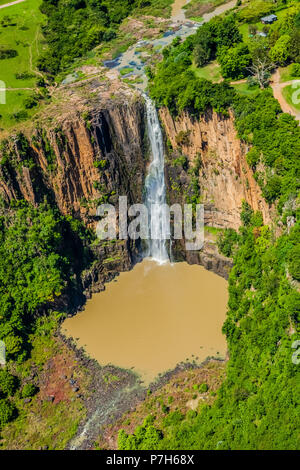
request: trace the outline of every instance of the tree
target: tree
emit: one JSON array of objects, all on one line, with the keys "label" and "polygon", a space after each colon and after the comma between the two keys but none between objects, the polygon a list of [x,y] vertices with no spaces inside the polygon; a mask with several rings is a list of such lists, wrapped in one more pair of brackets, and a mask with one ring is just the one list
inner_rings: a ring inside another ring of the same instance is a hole
[{"label": "tree", "polygon": [[2,427],[13,419],[15,414],[16,409],[15,408],[8,400],[0,399],[0,427]]},{"label": "tree", "polygon": [[12,396],[14,393],[17,387],[17,378],[5,370],[0,370],[0,393],[1,393],[6,396]]},{"label": "tree", "polygon": [[284,35],[283,35],[276,41],[275,45],[271,48],[270,53],[270,57],[271,61],[275,62],[282,66],[284,66],[290,57],[291,47],[291,39],[290,35],[286,34]]},{"label": "tree", "polygon": [[198,67],[202,67],[207,64],[210,60],[211,53],[211,49],[210,48],[206,48],[201,44],[197,44],[194,51],[194,59],[197,66]]},{"label": "tree", "polygon": [[224,78],[230,78],[236,80],[244,78],[247,74],[247,69],[251,62],[251,56],[247,45],[241,43],[236,46],[229,49],[224,48],[219,52],[218,56],[218,60],[221,66],[222,74]]},{"label": "tree", "polygon": [[298,281],[300,281],[300,245],[295,245],[297,246],[294,246],[289,255],[289,266],[288,264],[289,271],[293,278],[297,280]]},{"label": "tree", "polygon": [[258,84],[262,90],[268,86],[270,77],[271,77],[271,73],[270,73],[275,67],[274,63],[270,63],[270,61],[268,57],[263,58],[265,59],[256,58],[253,62],[247,69],[250,73],[254,79],[254,82]]},{"label": "tree", "polygon": [[254,24],[250,24],[249,27],[249,35],[255,36],[257,32],[257,26]]}]

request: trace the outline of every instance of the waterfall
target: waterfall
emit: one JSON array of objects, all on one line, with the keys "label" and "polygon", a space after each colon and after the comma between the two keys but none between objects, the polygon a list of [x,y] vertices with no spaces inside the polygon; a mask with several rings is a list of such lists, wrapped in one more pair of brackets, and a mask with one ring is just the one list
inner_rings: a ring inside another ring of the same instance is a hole
[{"label": "waterfall", "polygon": [[149,235],[147,255],[156,261],[161,264],[165,263],[169,261],[166,245],[166,239],[168,239],[169,228],[166,207],[166,193],[164,169],[164,151],[163,138],[156,108],[152,101],[147,95],[143,95],[145,99],[146,105],[147,127],[151,150],[151,161],[145,183],[145,201],[149,214]]}]

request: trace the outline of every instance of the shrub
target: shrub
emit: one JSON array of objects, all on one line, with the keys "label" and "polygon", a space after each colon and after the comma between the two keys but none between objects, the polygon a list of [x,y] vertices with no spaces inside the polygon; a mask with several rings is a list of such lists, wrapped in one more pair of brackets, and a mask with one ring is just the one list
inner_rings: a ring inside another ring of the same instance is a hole
[{"label": "shrub", "polygon": [[28,383],[23,386],[21,396],[22,394],[22,398],[26,398],[31,397],[35,395],[37,391],[37,387],[34,387],[36,386],[30,383]]},{"label": "shrub", "polygon": [[12,49],[4,49],[2,46],[0,49],[0,60],[8,59],[16,57],[18,54],[16,50]]},{"label": "shrub", "polygon": [[37,106],[38,102],[37,98],[33,96],[30,96],[26,98],[23,103],[25,108],[27,109],[31,109],[32,108],[35,106]]},{"label": "shrub", "polygon": [[289,255],[289,262],[288,266],[289,272],[292,276],[292,277],[298,281],[300,281],[300,245],[296,245],[298,246],[294,246]]},{"label": "shrub", "polygon": [[14,393],[17,387],[17,378],[5,370],[0,370],[0,390],[4,396],[12,396]]},{"label": "shrub", "polygon": [[221,66],[222,74],[224,78],[230,78],[236,80],[241,79],[248,75],[247,67],[251,64],[251,56],[247,45],[241,43],[236,46],[229,49],[223,47],[218,54],[218,60]]},{"label": "shrub", "polygon": [[296,63],[292,65],[291,71],[291,75],[293,78],[297,78],[300,77],[300,64],[298,63]]},{"label": "shrub", "polygon": [[286,64],[287,61],[290,57],[291,41],[291,37],[287,34],[285,34],[280,37],[270,51],[270,58],[273,62],[277,63],[282,66]]},{"label": "shrub", "polygon": [[198,390],[199,388],[199,392],[204,393],[208,391],[208,385],[206,383],[202,383],[199,387]]},{"label": "shrub", "polygon": [[2,427],[9,422],[12,421],[15,415],[16,410],[15,408],[8,400],[0,399],[0,427]]}]

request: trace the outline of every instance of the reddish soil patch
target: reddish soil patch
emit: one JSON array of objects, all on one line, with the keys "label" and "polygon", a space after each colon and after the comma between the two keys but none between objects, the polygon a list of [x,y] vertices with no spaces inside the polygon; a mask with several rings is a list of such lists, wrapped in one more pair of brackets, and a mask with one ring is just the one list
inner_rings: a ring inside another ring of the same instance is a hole
[{"label": "reddish soil patch", "polygon": [[71,353],[64,348],[63,351],[59,353],[48,361],[45,366],[43,375],[40,382],[40,397],[42,401],[45,400],[53,401],[54,405],[62,401],[69,401],[74,391],[72,388],[77,386],[77,382],[74,384],[70,384],[70,379],[72,378],[75,367],[74,359]]}]

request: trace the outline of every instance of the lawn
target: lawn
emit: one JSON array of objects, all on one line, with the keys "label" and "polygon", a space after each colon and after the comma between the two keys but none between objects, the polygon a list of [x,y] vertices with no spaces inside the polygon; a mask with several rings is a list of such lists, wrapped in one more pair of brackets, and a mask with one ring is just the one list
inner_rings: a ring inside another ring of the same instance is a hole
[{"label": "lawn", "polygon": [[[239,28],[241,34],[242,34],[244,42],[249,43],[252,39],[249,34],[249,24],[251,23],[243,23]],[[276,14],[279,19],[283,17],[289,9],[293,8],[293,5],[288,6],[290,7],[285,8],[280,11],[276,11]],[[262,21],[258,21],[258,22],[253,24],[253,26],[256,26],[257,30],[258,31],[262,31],[265,25],[260,22]]]},{"label": "lawn", "polygon": [[297,88],[296,86],[288,85],[288,86],[284,88],[282,92],[284,97],[288,104],[292,106],[295,110],[300,111],[300,80],[299,80]]},{"label": "lawn", "polygon": [[233,83],[231,84],[233,87],[239,94],[246,95],[250,96],[256,93],[259,89],[259,87],[257,86],[253,87],[249,87],[248,83],[247,82],[245,83],[241,83],[235,84]]},{"label": "lawn", "polygon": [[15,0],[0,0],[0,6],[5,4],[10,3]]},{"label": "lawn", "polygon": [[283,83],[291,80],[300,79],[300,75],[299,77],[295,77],[291,75],[293,64],[288,65],[290,66],[279,68],[280,76],[280,82]]},{"label": "lawn", "polygon": [[[11,49],[17,52],[16,57],[0,60],[0,80],[4,82],[6,88],[29,88],[29,90],[21,90],[13,91],[7,90],[6,95],[6,105],[0,104],[0,127],[8,127],[15,123],[12,114],[24,110],[23,100],[33,92],[36,86],[36,82],[39,76],[36,72],[36,61],[42,47],[46,47],[41,43],[42,37],[40,31],[40,26],[43,20],[43,16],[38,8],[42,0],[26,0],[25,2],[0,10],[0,46],[4,49]],[[23,74],[19,79],[17,74]],[[32,114],[32,110],[28,114]]]},{"label": "lawn", "polygon": [[196,67],[194,63],[191,68],[194,72],[198,78],[204,78],[213,82],[216,83],[222,80],[221,72],[221,68],[219,64],[215,61],[201,68]]}]

